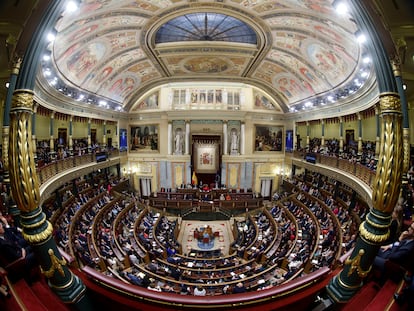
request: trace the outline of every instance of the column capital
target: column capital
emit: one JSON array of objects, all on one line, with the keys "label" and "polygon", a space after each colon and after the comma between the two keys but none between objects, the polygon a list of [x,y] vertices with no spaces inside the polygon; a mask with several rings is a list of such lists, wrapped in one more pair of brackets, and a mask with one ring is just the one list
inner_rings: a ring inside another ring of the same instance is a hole
[{"label": "column capital", "polygon": [[19,73],[22,61],[22,58],[20,57],[16,57],[15,61],[14,61],[12,70],[11,74],[18,75]]},{"label": "column capital", "polygon": [[401,63],[400,59],[398,55],[395,55],[395,57],[391,58],[390,61],[392,68],[393,73],[395,77],[397,77],[401,76]]},{"label": "column capital", "polygon": [[375,114],[378,115],[380,114],[380,107],[379,102],[378,104],[375,104],[374,108],[375,110]]}]

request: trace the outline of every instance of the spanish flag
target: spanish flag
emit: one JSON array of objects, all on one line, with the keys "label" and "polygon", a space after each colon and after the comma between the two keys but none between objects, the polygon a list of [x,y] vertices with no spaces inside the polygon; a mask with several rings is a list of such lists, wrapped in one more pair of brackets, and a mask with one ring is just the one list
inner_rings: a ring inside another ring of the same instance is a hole
[{"label": "spanish flag", "polygon": [[198,185],[198,181],[195,171],[193,171],[192,178],[192,184],[194,185]]}]

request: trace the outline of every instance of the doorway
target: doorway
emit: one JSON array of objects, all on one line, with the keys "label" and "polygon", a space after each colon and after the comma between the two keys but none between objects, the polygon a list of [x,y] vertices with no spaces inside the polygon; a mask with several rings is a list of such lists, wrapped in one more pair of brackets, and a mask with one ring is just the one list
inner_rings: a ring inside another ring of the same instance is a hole
[{"label": "doorway", "polygon": [[261,188],[260,192],[262,197],[266,200],[270,200],[272,195],[272,191],[273,181],[271,178],[263,178],[265,179],[261,179]]},{"label": "doorway", "polygon": [[345,139],[346,145],[348,149],[348,151],[353,148],[357,148],[357,142],[355,140],[355,133],[353,129],[348,129],[350,130],[346,130],[345,135]]},{"label": "doorway", "polygon": [[91,142],[93,145],[96,144],[96,129],[91,129]]},{"label": "doorway", "polygon": [[67,129],[65,128],[58,128],[58,145],[59,147],[63,147],[67,145]]}]

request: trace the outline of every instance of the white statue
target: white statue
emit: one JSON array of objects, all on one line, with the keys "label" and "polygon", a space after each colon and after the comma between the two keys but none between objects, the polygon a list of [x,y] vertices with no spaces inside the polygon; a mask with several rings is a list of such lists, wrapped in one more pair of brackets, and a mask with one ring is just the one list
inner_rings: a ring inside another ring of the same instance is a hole
[{"label": "white statue", "polygon": [[231,131],[230,138],[230,154],[238,154],[239,142],[239,138],[237,132],[237,130],[233,128]]},{"label": "white statue", "polygon": [[182,155],[183,151],[183,134],[181,128],[177,128],[179,129],[176,129],[175,140],[175,154],[180,155]]}]

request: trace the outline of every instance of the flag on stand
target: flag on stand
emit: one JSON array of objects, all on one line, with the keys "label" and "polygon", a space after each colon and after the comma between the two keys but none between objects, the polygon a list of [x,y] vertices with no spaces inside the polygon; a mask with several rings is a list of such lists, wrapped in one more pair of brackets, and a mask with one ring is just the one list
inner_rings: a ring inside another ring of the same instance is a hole
[{"label": "flag on stand", "polygon": [[194,185],[198,185],[198,181],[195,171],[193,171],[192,178],[192,184]]}]

